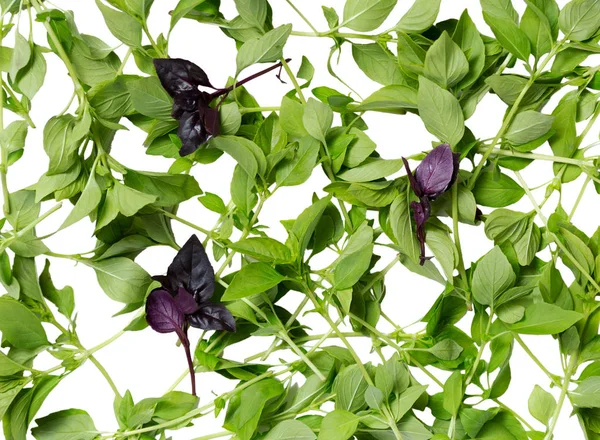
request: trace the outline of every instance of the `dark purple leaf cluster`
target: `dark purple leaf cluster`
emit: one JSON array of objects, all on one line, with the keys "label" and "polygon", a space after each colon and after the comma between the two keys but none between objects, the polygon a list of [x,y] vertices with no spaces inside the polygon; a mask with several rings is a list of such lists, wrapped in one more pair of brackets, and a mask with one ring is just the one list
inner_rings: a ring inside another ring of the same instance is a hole
[{"label": "dark purple leaf cluster", "polygon": [[156,276],[152,278],[161,283],[161,287],[154,290],[149,294],[146,304],[146,319],[151,328],[160,333],[176,333],[185,349],[192,376],[193,393],[195,394],[195,384],[187,331],[190,326],[206,330],[223,330],[234,332],[236,327],[234,318],[224,305],[216,303],[210,301],[214,291],[215,281],[214,271],[203,246],[194,234],[179,251],[169,267],[166,276]]},{"label": "dark purple leaf cluster", "polygon": [[425,256],[425,225],[431,214],[431,206],[430,202],[448,190],[456,180],[459,168],[459,157],[458,153],[453,153],[449,144],[441,144],[432,150],[423,160],[416,169],[414,175],[411,171],[407,160],[403,158],[404,163],[412,190],[419,199],[419,202],[412,202],[410,204],[417,227],[417,237],[420,243],[420,264],[423,265],[427,259]]},{"label": "dark purple leaf cluster", "polygon": [[[178,136],[181,140],[182,146],[179,152],[182,157],[194,152],[201,146],[220,133],[219,107],[226,95],[234,89],[254,79],[282,66],[281,62],[248,77],[229,87],[218,89],[211,84],[207,75],[200,67],[190,61],[178,58],[165,58],[163,59],[154,59],[154,64],[157,75],[163,87],[174,100],[172,112],[172,117],[179,121]],[[216,91],[210,93],[199,90],[198,87],[206,87]],[[210,107],[211,103],[218,97],[222,97],[216,107]]]},{"label": "dark purple leaf cluster", "polygon": [[184,156],[192,153],[211,138],[218,135],[220,130],[220,123],[218,109],[211,108],[210,104],[215,96],[207,92],[199,90],[199,86],[215,89],[210,82],[205,72],[199,67],[193,63],[183,59],[177,58],[173,59],[154,59],[154,65],[159,79],[163,87],[174,100],[172,113],[172,117],[179,121],[178,135],[182,142],[182,146],[179,155]]}]

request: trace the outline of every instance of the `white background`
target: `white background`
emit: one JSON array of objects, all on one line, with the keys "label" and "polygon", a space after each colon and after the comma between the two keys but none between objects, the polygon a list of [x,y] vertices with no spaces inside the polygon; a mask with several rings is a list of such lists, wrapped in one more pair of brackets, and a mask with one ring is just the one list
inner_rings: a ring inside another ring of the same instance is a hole
[{"label": "white background", "polygon": [[[175,337],[146,331],[127,334],[108,347],[97,353],[97,357],[111,374],[120,391],[131,390],[135,401],[164,394],[185,368],[184,352],[175,345]],[[110,318],[122,306],[110,300],[99,288],[92,269],[66,260],[52,259],[52,275],[57,286],[70,285],[75,289],[78,330],[83,345],[91,347],[110,337],[129,322],[129,317]],[[47,168],[47,158],[42,147],[42,130],[47,120],[66,106],[72,91],[72,84],[61,61],[53,54],[47,54],[48,70],[45,85],[34,100],[31,116],[38,128],[29,132],[24,157],[9,170],[9,187],[12,192],[34,183]],[[216,27],[182,19],[171,36],[170,56],[190,59],[205,69],[214,85],[222,85],[235,71],[235,44]],[[89,411],[100,431],[113,431],[117,428],[112,409],[113,393],[93,365],[88,363],[64,379],[43,405],[38,417],[66,408],[79,408]],[[388,292],[384,305],[385,311],[403,326],[419,320],[442,291],[438,284],[414,275],[398,264],[386,277]],[[385,158],[397,158],[428,149],[432,139],[416,115],[401,116],[372,113],[364,117],[371,129],[367,132],[378,145],[378,152]],[[310,204],[313,190],[321,195],[327,179],[318,167],[309,181],[300,187],[283,188],[268,201],[261,216],[261,223],[271,226],[270,233],[275,239],[285,240],[284,229],[278,221],[295,217]],[[512,379],[510,390],[500,399],[529,420],[540,431],[544,427],[527,414],[527,400],[535,383],[548,389],[549,381],[519,347],[515,346],[512,362]],[[291,37],[285,49],[285,56],[293,58],[292,67],[296,72],[303,54],[307,56],[316,68],[313,86],[328,85],[346,93],[346,89],[327,74],[326,63],[331,41],[317,38]],[[125,122],[132,130],[118,132],[113,145],[113,155],[125,165],[139,170],[167,171],[171,161],[160,157],[147,156],[142,145],[144,133]],[[94,35],[115,46],[120,44],[108,31],[94,2],[90,0],[56,0],[57,7],[74,10],[76,22],[81,32]],[[94,249],[93,226],[87,219],[48,239],[47,244],[54,252],[79,253]],[[225,156],[210,166],[197,165],[192,172],[203,190],[218,193],[227,203],[233,161]],[[479,138],[492,137],[499,128],[506,105],[492,95],[485,98],[467,124]],[[380,88],[355,67],[347,45],[336,71],[364,97]],[[279,84],[272,74],[247,85],[262,106],[278,106],[282,95],[292,86]],[[460,226],[466,263],[478,258],[493,247],[481,227]],[[457,18],[466,7],[480,31],[492,35],[482,18],[479,3],[474,0],[444,0],[438,19]],[[550,337],[523,337],[551,372],[561,374],[558,344]],[[208,403],[217,394],[230,390],[236,384],[211,372],[197,375],[202,405]],[[151,274],[164,273],[174,254],[172,248],[156,247],[146,251],[136,260]],[[591,184],[573,221],[590,235],[598,225],[593,209],[598,204]],[[319,30],[327,29],[320,6],[333,6],[341,15],[343,0],[297,1],[297,5]],[[149,19],[150,32],[155,36],[168,30],[168,11],[175,7],[176,1],[156,0]],[[222,420],[205,417],[196,421],[192,429],[171,432],[174,439],[181,440],[221,431]],[[311,31],[283,0],[271,0],[275,26],[291,22],[295,30]],[[193,199],[181,206],[180,215],[193,222],[210,228],[217,217]],[[557,439],[583,440],[576,418],[568,418],[572,408],[566,403],[555,433]],[[531,188],[551,179],[551,163],[531,165],[524,173]],[[254,342],[226,351],[226,357],[239,360],[268,346],[272,340],[265,338],[258,343]],[[63,208],[38,227],[39,236],[54,231],[72,208],[66,201]],[[569,210],[581,185],[580,180],[565,187],[563,200]],[[382,29],[394,24],[413,2],[402,0]],[[173,221],[177,241],[182,244],[193,231]],[[45,31],[39,23],[33,23],[36,43],[46,45]],[[227,19],[236,16],[232,0],[224,0],[221,9]],[[309,316],[306,320],[316,333],[324,329],[320,319]],[[355,339],[356,349],[367,359],[376,360],[368,355],[369,346]],[[39,369],[53,367],[57,360],[40,356]],[[379,248],[382,258],[377,268],[382,269],[393,257]],[[528,200],[524,197],[515,209],[532,210]],[[598,139],[597,126],[583,145]],[[138,73],[131,59],[124,73]],[[24,15],[19,25],[26,36],[28,22]],[[414,375],[425,384],[430,382],[418,369]],[[189,391],[189,381],[187,377],[177,389]],[[294,293],[287,304],[296,304],[300,296]],[[432,394],[441,391],[434,383],[428,390]],[[42,212],[50,208],[54,202],[43,203]],[[522,12],[525,4],[516,0],[516,7]],[[468,331],[470,317],[460,325]],[[430,414],[419,414],[426,421],[432,421]],[[120,47],[117,51],[122,57],[127,48]],[[7,123],[14,119],[12,114],[6,114]],[[549,153],[548,145],[537,151]],[[200,334],[192,332],[193,344]],[[548,109],[552,109],[558,99],[553,99]],[[539,201],[544,192],[535,192]],[[554,196],[547,206],[555,206]],[[43,258],[39,258],[38,265],[43,268]]]}]

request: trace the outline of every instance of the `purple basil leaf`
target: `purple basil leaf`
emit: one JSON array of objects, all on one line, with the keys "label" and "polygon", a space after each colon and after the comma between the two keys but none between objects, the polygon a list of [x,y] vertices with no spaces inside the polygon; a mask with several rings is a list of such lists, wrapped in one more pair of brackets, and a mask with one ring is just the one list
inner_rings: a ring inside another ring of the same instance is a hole
[{"label": "purple basil leaf", "polygon": [[422,197],[423,193],[423,192],[420,185],[415,178],[410,168],[408,161],[403,157],[402,158],[405,168],[409,181],[411,187],[413,191],[418,197]]},{"label": "purple basil leaf", "polygon": [[207,139],[220,135],[220,120],[219,113],[217,109],[206,106],[204,107],[200,107],[199,111],[203,122],[204,127],[208,136]]},{"label": "purple basil leaf", "polygon": [[164,59],[154,59],[154,65],[159,79],[162,85],[169,94],[174,97],[178,94],[185,93],[197,89],[198,86],[203,86],[213,88],[205,72],[200,67],[189,61],[177,58],[171,59],[166,58]]},{"label": "purple basil leaf", "polygon": [[189,92],[175,95],[174,100],[171,116],[175,119],[179,119],[184,113],[188,112],[194,112],[197,110],[199,101],[201,101],[202,97],[202,93],[196,89]]},{"label": "purple basil leaf", "polygon": [[168,291],[161,289],[156,289],[149,294],[146,303],[146,320],[152,329],[160,333],[167,333],[176,332],[183,343],[185,338],[184,328],[185,318],[184,314],[178,307],[174,299]]},{"label": "purple basil leaf", "polygon": [[190,154],[197,150],[199,146],[207,141],[206,131],[202,125],[200,119],[199,112],[195,111],[193,112],[184,112],[181,116],[179,121],[178,136],[182,142],[182,146],[179,153],[182,157]]},{"label": "purple basil leaf", "polygon": [[424,195],[433,198],[438,196],[447,190],[452,181],[452,179],[455,174],[455,160],[450,147],[448,144],[441,144],[430,152],[416,169],[415,173],[415,177]]},{"label": "purple basil leaf", "polygon": [[192,295],[185,289],[183,287],[179,287],[178,292],[175,296],[174,299],[177,306],[185,315],[189,315],[195,313],[199,308],[199,306]]},{"label": "purple basil leaf", "polygon": [[235,320],[227,308],[223,304],[209,303],[204,303],[197,312],[187,317],[188,321],[191,326],[205,330],[225,330],[233,333],[236,329],[236,325]]},{"label": "purple basil leaf", "polygon": [[179,289],[181,287],[191,293],[198,304],[205,302],[212,297],[214,290],[215,278],[213,268],[209,260],[205,250],[197,236],[192,235],[182,248],[178,252],[168,269],[167,274],[171,284],[175,288]]},{"label": "purple basil leaf", "polygon": [[411,202],[410,206],[411,206],[416,225],[416,234],[420,244],[420,264],[423,265],[428,258],[425,255],[425,225],[430,216],[431,210],[429,199],[426,197],[422,197],[419,202]]}]

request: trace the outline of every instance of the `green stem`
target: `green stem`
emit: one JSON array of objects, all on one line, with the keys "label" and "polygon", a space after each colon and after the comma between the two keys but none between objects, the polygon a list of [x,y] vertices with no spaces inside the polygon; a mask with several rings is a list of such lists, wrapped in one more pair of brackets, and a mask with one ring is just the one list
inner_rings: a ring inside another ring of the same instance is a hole
[{"label": "green stem", "polygon": [[[263,197],[261,196],[252,218],[249,223],[244,229],[240,238],[241,241],[246,238],[249,234],[252,228],[258,219],[258,217],[268,197]],[[232,250],[226,258],[223,264],[215,274],[216,277],[219,278],[225,269],[231,262],[236,252]]]},{"label": "green stem", "polygon": [[[163,429],[182,424],[184,422],[189,421],[205,412],[211,410],[215,405],[214,401],[192,411],[180,417],[172,420],[148,427],[124,432],[116,432],[105,438],[114,438],[128,437],[139,434]],[[275,373],[268,371],[244,383],[233,390],[220,396],[221,399],[226,400],[228,399],[252,385],[266,378],[278,376],[286,373],[292,370],[292,367],[290,367]]]},{"label": "green stem", "polygon": [[325,307],[321,306],[312,290],[308,284],[304,282],[305,292],[309,297],[315,308],[327,322],[330,327],[349,351],[355,360],[357,365],[361,371],[368,385],[373,385],[373,382],[362,361],[358,355],[344,335],[339,329],[337,325],[331,318]]},{"label": "green stem", "polygon": [[307,102],[304,96],[301,88],[295,76],[291,70],[287,62],[286,62],[282,57],[281,62],[296,91],[299,99],[304,105]]},{"label": "green stem", "polygon": [[590,183],[591,179],[592,179],[590,175],[587,175],[583,183],[580,191],[578,195],[571,211],[568,217],[568,220],[571,221],[582,199],[588,184]]},{"label": "green stem", "polygon": [[0,252],[8,247],[9,247],[12,242],[21,238],[36,227],[36,226],[62,207],[62,202],[54,206],[49,210],[33,221],[20,230],[16,231],[13,236],[9,237],[3,242],[0,245]]},{"label": "green stem", "polygon": [[556,406],[553,414],[550,420],[550,424],[546,433],[544,440],[553,440],[553,433],[559,418],[561,410],[568,392],[568,389],[570,382],[572,376],[576,370],[578,359],[578,353],[575,353],[571,358],[564,377],[560,395]]},{"label": "green stem", "polygon": [[[468,278],[465,270],[462,251],[459,233],[459,224],[458,201],[458,185],[454,184],[452,188],[452,207],[453,229],[454,240],[457,250],[459,258],[457,266],[461,277],[463,281],[468,282]],[[467,300],[467,307],[469,310],[472,308],[470,296]]]},{"label": "green stem", "polygon": [[122,74],[127,62],[129,58],[132,54],[133,52],[132,48],[129,48],[123,59],[119,68],[116,75],[118,76]]},{"label": "green stem", "polygon": [[18,114],[27,122],[30,127],[35,129],[36,127],[33,121],[29,115],[27,110],[20,102],[11,88],[8,84],[4,84],[4,89],[13,100],[19,111]]},{"label": "green stem", "polygon": [[211,231],[208,230],[188,221],[178,216],[177,215],[163,209],[159,209],[159,213],[160,212],[164,215],[185,225],[202,233],[208,237],[211,237]]},{"label": "green stem", "polygon": [[443,383],[407,352],[407,350],[401,347],[394,341],[388,336],[382,333],[365,321],[359,317],[351,313],[349,316],[353,319],[360,323],[364,326],[370,331],[397,351],[406,355],[411,362],[431,379],[435,383],[443,389]]},{"label": "green stem", "polygon": [[295,6],[291,0],[286,0],[286,1],[305,23],[312,29],[315,34],[319,33],[317,30],[313,25],[301,11]]},{"label": "green stem", "polygon": [[278,333],[279,338],[286,342],[288,345],[299,357],[314,373],[320,380],[324,382],[326,378],[320,370],[314,364],[300,349],[291,339],[284,330],[283,330]]},{"label": "green stem", "polygon": [[227,431],[222,431],[220,432],[211,434],[199,437],[194,438],[193,440],[210,440],[212,439],[224,437],[229,435],[229,436],[233,435],[231,432]]},{"label": "green stem", "polygon": [[528,421],[521,416],[516,412],[506,405],[497,399],[492,399],[495,403],[499,405],[502,409],[510,413],[529,429],[531,431],[535,431],[535,429],[528,422]]},{"label": "green stem", "polygon": [[[582,167],[589,167],[593,166],[592,161],[575,159],[573,158],[564,157],[530,153],[523,153],[511,150],[506,150],[495,148],[493,148],[490,154],[494,156],[514,157],[535,160],[549,161],[557,163],[562,163]],[[488,150],[485,148],[479,148],[478,153],[484,153]]]},{"label": "green stem", "polygon": [[549,62],[560,49],[564,41],[563,40],[554,45],[552,49],[544,59],[540,65],[531,76],[519,94],[512,106],[508,114],[504,119],[500,129],[497,133],[489,147],[484,152],[480,161],[474,170],[469,182],[468,188],[472,190],[476,183],[477,179],[493,150],[504,135],[511,124],[512,120],[519,110],[520,104],[535,81]]},{"label": "green stem", "polygon": [[[11,211],[10,207],[9,192],[7,183],[8,161],[8,152],[4,145],[2,144],[0,154],[0,177],[4,202],[3,205],[3,211],[5,216],[9,215]],[[4,120],[3,116],[4,108],[4,96],[0,96],[0,132],[4,132]],[[0,95],[3,89],[3,80],[0,73]],[[4,19],[3,15],[0,19],[0,28],[3,28]],[[2,43],[3,36],[0,32],[0,46]]]},{"label": "green stem", "polygon": [[[581,265],[568,249],[559,239],[556,234],[548,230],[549,235],[564,254],[570,259],[572,263],[590,283],[596,290],[596,292],[600,292],[600,287],[594,278],[590,275],[586,269],[581,266]],[[538,215],[546,227],[548,227],[548,220],[542,212],[526,182],[518,171],[515,171],[514,173],[525,191]]]},{"label": "green stem", "polygon": [[561,382],[557,381],[556,376],[549,372],[546,368],[524,342],[518,334],[513,334],[513,336],[518,343],[522,348],[528,355],[536,364],[548,377],[556,386],[561,386]]},{"label": "green stem", "polygon": [[400,255],[397,255],[387,266],[374,277],[370,281],[361,291],[360,294],[362,296],[372,288],[375,284],[377,282],[386,276],[386,275],[399,261]]},{"label": "green stem", "polygon": [[239,110],[242,115],[249,113],[268,112],[275,112],[280,111],[280,107],[278,106],[275,106],[271,107],[262,107],[244,108],[240,108]]},{"label": "green stem", "polygon": [[[50,38],[59,56],[65,65],[74,85],[75,91],[79,100],[80,106],[87,101],[84,90],[78,79],[77,74],[71,62],[60,41],[49,22],[49,17],[43,23]],[[45,9],[39,2],[39,0],[30,0],[32,5],[38,14],[42,13]]]},{"label": "green stem", "polygon": [[107,371],[103,366],[94,356],[90,354],[88,357],[89,359],[96,367],[106,380],[109,385],[117,397],[121,397],[121,396],[114,382],[111,377]]}]

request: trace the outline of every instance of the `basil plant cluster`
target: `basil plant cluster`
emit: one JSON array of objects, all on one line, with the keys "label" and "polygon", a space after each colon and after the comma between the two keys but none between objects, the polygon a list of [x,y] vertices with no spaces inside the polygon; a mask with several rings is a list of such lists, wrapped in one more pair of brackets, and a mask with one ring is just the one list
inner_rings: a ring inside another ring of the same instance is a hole
[{"label": "basil plant cluster", "polygon": [[[106,31],[92,36],[66,2],[0,0],[0,181],[3,211],[0,222],[0,419],[6,440],[150,440],[185,439],[286,440],[600,440],[600,225],[596,211],[600,189],[599,123],[600,109],[600,0],[471,0],[466,11],[450,0],[346,0],[342,3],[257,0],[177,0],[166,10],[151,0],[88,0],[85,10]],[[151,353],[121,352],[118,381],[98,354],[124,335],[121,344],[153,343]],[[114,399],[100,419],[99,402],[80,370],[96,369]],[[43,117],[55,107],[43,92],[60,82],[47,74],[47,64],[73,88],[58,96],[60,112]],[[93,294],[113,306],[112,317],[88,308]],[[97,281],[77,290],[56,280],[77,280],[94,273]],[[114,318],[129,322],[116,334],[105,334]],[[66,378],[80,390],[76,403],[67,391]],[[139,169],[145,155],[153,156],[154,170]],[[339,59],[363,77],[353,83]],[[157,361],[168,357],[174,371],[164,372]],[[277,201],[294,198],[290,212]],[[67,253],[59,247],[68,240],[75,250]],[[81,328],[104,321],[85,335]],[[171,359],[165,344],[181,354]],[[177,38],[193,43],[184,51]],[[140,389],[140,376],[152,382]]]}]

